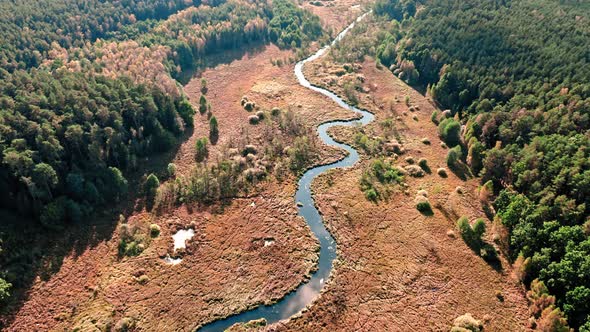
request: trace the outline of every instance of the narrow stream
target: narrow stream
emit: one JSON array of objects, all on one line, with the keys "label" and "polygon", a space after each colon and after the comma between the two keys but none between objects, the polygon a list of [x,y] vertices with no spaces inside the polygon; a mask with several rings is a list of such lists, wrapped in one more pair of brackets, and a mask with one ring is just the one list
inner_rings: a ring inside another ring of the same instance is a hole
[{"label": "narrow stream", "polygon": [[313,273],[309,281],[298,286],[295,291],[291,292],[276,303],[271,305],[263,305],[248,311],[234,315],[222,320],[215,321],[197,330],[203,332],[216,331],[222,331],[237,323],[263,318],[270,324],[289,318],[299,312],[316,299],[329,276],[333,266],[333,262],[336,257],[336,244],[332,236],[325,227],[321,216],[315,205],[311,191],[311,184],[316,177],[329,169],[353,166],[359,159],[357,151],[348,145],[337,142],[327,134],[329,128],[336,126],[353,126],[359,124],[364,125],[374,120],[373,114],[359,109],[344,102],[340,97],[329,91],[312,85],[305,77],[303,73],[303,67],[306,62],[315,60],[326,53],[333,44],[342,39],[355,23],[363,19],[369,13],[365,13],[359,17],[336,37],[331,44],[324,47],[308,58],[297,63],[294,72],[301,85],[328,97],[344,108],[355,112],[361,115],[361,119],[348,121],[340,120],[327,122],[318,126],[317,130],[320,138],[325,144],[343,149],[348,152],[348,156],[335,163],[316,167],[309,170],[300,178],[294,200],[303,204],[299,208],[299,215],[303,217],[320,243],[320,249],[318,270]]}]

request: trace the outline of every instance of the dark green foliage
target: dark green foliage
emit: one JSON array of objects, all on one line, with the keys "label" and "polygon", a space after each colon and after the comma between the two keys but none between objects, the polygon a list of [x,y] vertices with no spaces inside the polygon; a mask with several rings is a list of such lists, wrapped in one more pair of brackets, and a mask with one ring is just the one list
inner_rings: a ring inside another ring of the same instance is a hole
[{"label": "dark green foliage", "polygon": [[209,125],[209,137],[212,143],[213,144],[217,142],[219,135],[219,129],[217,120],[215,116],[213,116],[210,118]]},{"label": "dark green foliage", "polygon": [[157,191],[158,188],[160,184],[159,180],[155,174],[151,173],[147,178],[144,185],[144,189],[146,196],[149,199],[154,199],[156,195]]},{"label": "dark green foliage", "polygon": [[389,195],[391,189],[389,185],[394,184],[400,184],[404,182],[404,177],[400,170],[394,167],[392,163],[379,159],[377,159],[371,162],[369,169],[364,171],[360,181],[361,190],[365,193],[365,197],[369,200],[376,202],[380,199],[386,199]]},{"label": "dark green foliage", "polygon": [[462,153],[460,145],[448,150],[446,161],[448,166],[452,169],[456,169],[460,162],[462,157]]},{"label": "dark green foliage", "polygon": [[416,209],[421,213],[425,215],[429,216],[433,215],[432,207],[428,201],[421,201],[416,204]]},{"label": "dark green foliage", "polygon": [[317,39],[322,36],[323,32],[319,18],[300,8],[293,2],[289,0],[274,0],[272,8],[272,18],[269,23],[269,34],[271,41],[275,42],[280,47],[293,48],[308,44],[309,42]]},{"label": "dark green foliage", "polygon": [[438,131],[441,138],[449,147],[453,147],[459,144],[460,140],[461,124],[452,118],[447,118],[440,122],[438,126]]},{"label": "dark green foliage", "polygon": [[207,156],[208,154],[208,150],[207,145],[208,141],[207,138],[203,137],[198,139],[197,140],[195,144],[195,156],[196,160],[200,162],[204,160]]},{"label": "dark green foliage", "polygon": [[497,261],[497,253],[494,247],[483,241],[482,237],[486,230],[485,220],[478,218],[472,227],[466,217],[461,217],[457,222],[457,226],[463,239],[467,245],[469,247],[475,252],[487,261],[492,262]]},{"label": "dark green foliage", "polygon": [[203,93],[200,97],[199,102],[199,113],[202,115],[206,113],[208,109],[208,103],[206,98],[204,94]]},{"label": "dark green foliage", "polygon": [[[590,7],[579,2],[540,0],[465,1],[419,0],[424,9],[406,22],[405,34],[396,49],[399,61],[413,61],[422,85],[430,85],[433,98],[444,107],[461,116],[466,123],[467,163],[476,174],[480,172],[484,182],[492,181],[494,190],[501,191],[495,203],[498,214],[509,231],[511,259],[521,254],[532,262],[526,283],[537,277],[545,282],[550,292],[556,296],[556,303],[567,315],[572,327],[577,328],[586,322],[590,311],[582,302],[585,292],[581,287],[590,284],[588,268],[589,244],[582,227],[590,213],[590,159],[588,131],[590,127],[590,69],[588,65],[588,46],[590,42],[590,25],[581,21],[590,16]],[[379,0],[374,11],[388,18],[399,19],[413,15],[407,1]],[[448,163],[455,172],[461,156],[449,150]]]},{"label": "dark green foliage", "polygon": [[[185,100],[172,98],[157,90],[134,84],[126,79],[110,79],[65,71],[51,73],[41,70],[34,70],[29,73],[18,71],[0,81],[0,88],[5,94],[1,101],[0,123],[3,139],[0,143],[2,162],[0,170],[7,180],[0,182],[3,206],[37,217],[48,227],[63,226],[68,221],[75,221],[88,214],[98,205],[118,200],[127,191],[127,181],[122,172],[135,169],[137,158],[170,148],[182,132],[176,115],[179,109],[185,109],[185,118],[192,120]],[[44,207],[63,195],[61,201],[46,208]]]},{"label": "dark green foliage", "polygon": [[10,289],[12,288],[12,284],[8,282],[2,278],[0,278],[0,303],[2,303],[8,299],[10,295]]}]

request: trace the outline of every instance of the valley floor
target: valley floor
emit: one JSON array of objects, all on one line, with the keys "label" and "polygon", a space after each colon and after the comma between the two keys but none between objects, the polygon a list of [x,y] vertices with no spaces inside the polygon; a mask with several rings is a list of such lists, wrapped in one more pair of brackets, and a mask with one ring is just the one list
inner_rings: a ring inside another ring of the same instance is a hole
[{"label": "valley floor", "polygon": [[[463,181],[450,172],[446,179],[435,174],[438,167],[445,167],[446,150],[442,147],[430,115],[435,108],[427,99],[396,78],[386,69],[379,69],[368,59],[361,67],[367,93],[361,94],[360,106],[376,114],[376,120],[364,131],[377,133],[381,121],[393,117],[406,153],[395,162],[403,166],[405,157],[426,158],[433,172],[421,178],[407,178],[408,187],[377,204],[367,200],[359,186],[360,175],[369,162],[366,156],[354,167],[324,174],[314,185],[316,202],[338,244],[339,255],[334,272],[323,294],[310,308],[294,319],[265,328],[269,330],[318,331],[403,331],[448,330],[456,316],[468,313],[483,321],[488,331],[524,331],[528,315],[524,291],[511,273],[511,267],[503,260],[501,268],[495,269],[470,250],[459,237],[451,234],[457,218],[464,215],[472,219],[485,216],[477,199],[477,180]],[[276,300],[305,280],[315,266],[318,246],[304,220],[298,217],[294,200],[296,179],[291,176],[281,182],[274,180],[260,182],[254,190],[224,206],[180,208],[159,217],[143,210],[126,218],[129,227],[147,228],[154,223],[161,227],[161,234],[137,257],[118,258],[119,232],[93,246],[67,256],[58,272],[46,280],[37,279],[19,310],[13,316],[6,331],[64,331],[68,330],[95,331],[112,327],[131,317],[138,331],[191,331],[206,323],[259,304]],[[355,114],[344,110],[320,95],[299,86],[293,73],[293,54],[271,45],[259,48],[202,72],[208,83],[208,98],[219,123],[220,140],[208,150],[211,160],[231,141],[247,140],[249,144],[262,146],[267,138],[262,126],[248,125],[248,115],[239,102],[244,95],[264,109],[279,107],[297,112],[311,127],[331,119],[351,118]],[[360,13],[357,3],[347,0],[336,0],[323,7],[304,5],[321,17],[324,24],[338,31]],[[198,138],[208,136],[208,117],[196,114],[194,133],[179,149],[174,158],[178,174],[187,176],[194,162],[194,146]],[[188,243],[182,264],[169,265],[161,258],[173,251],[171,235],[177,230],[191,227],[196,234]],[[311,81],[342,95],[341,87],[329,85],[334,64],[320,65],[322,59],[306,67]],[[416,210],[414,200],[418,190],[426,190],[434,209],[434,216],[424,216]],[[199,102],[200,77],[185,85],[185,91],[196,108]],[[334,161],[342,157],[342,152],[324,147],[316,164]],[[340,129],[333,132],[339,139],[352,144],[355,129]],[[403,101],[406,95],[420,109],[412,114]],[[288,62],[281,66],[273,65],[270,59]],[[137,282],[141,276],[147,276],[146,282]]]}]

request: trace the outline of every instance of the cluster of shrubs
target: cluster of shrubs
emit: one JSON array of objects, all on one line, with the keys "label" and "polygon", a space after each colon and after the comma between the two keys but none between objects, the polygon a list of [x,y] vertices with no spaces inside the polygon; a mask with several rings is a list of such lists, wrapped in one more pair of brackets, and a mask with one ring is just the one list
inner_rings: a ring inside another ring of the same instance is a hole
[{"label": "cluster of shrubs", "polygon": [[391,188],[389,185],[394,184],[402,184],[404,181],[404,176],[401,170],[394,166],[390,161],[386,161],[382,159],[376,159],[371,162],[369,168],[363,172],[360,182],[361,189],[364,193],[367,199],[376,202],[380,199],[385,199],[389,196]]},{"label": "cluster of shrubs", "polygon": [[469,247],[488,262],[494,262],[498,260],[496,249],[491,245],[485,242],[482,238],[483,235],[486,231],[486,225],[484,220],[480,218],[476,220],[473,226],[471,226],[467,217],[461,217],[457,222],[457,226],[463,239],[468,246]]}]

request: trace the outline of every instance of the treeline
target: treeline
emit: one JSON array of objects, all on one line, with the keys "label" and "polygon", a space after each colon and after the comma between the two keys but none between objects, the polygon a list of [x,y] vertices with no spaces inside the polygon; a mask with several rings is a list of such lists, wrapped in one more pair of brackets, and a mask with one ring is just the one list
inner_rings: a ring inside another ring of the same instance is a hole
[{"label": "treeline", "polygon": [[375,7],[376,15],[401,22],[383,39],[376,52],[379,59],[397,75],[411,83],[427,86],[432,97],[465,127],[459,131],[446,128],[454,121],[446,121],[440,132],[452,133],[452,145],[457,145],[464,162],[498,195],[494,203],[497,213],[508,232],[506,242],[511,260],[516,262],[524,282],[528,285],[535,279],[555,297],[545,295],[543,305],[537,297],[531,298],[532,306],[544,306],[533,314],[538,329],[546,328],[549,320],[555,331],[565,327],[561,318],[565,314],[571,326],[584,331],[590,331],[590,68],[590,7],[569,1],[501,1],[381,0]]},{"label": "treeline", "polygon": [[2,77],[0,84],[1,97],[0,130],[2,137],[0,144],[3,158],[0,181],[3,208],[17,210],[20,214],[38,217],[45,226],[52,228],[62,228],[67,221],[78,222],[97,206],[116,201],[125,193],[127,185],[123,172],[137,167],[138,159],[151,153],[165,151],[173,147],[187,126],[192,126],[193,109],[186,100],[169,96],[158,89],[136,84],[125,78],[111,79],[100,76],[89,76],[64,70],[52,72],[41,70],[26,72],[19,71]]},{"label": "treeline", "polygon": [[176,12],[187,7],[200,5],[201,0],[155,0],[151,1],[141,0],[108,1],[92,0],[44,0],[38,1],[25,0],[21,1],[0,1],[0,67],[10,71],[38,66],[46,56],[48,51],[52,49],[52,43],[57,43],[62,47],[66,48],[83,46],[87,41],[93,41],[98,38],[104,38],[125,26],[146,20],[157,20],[164,19]]}]

